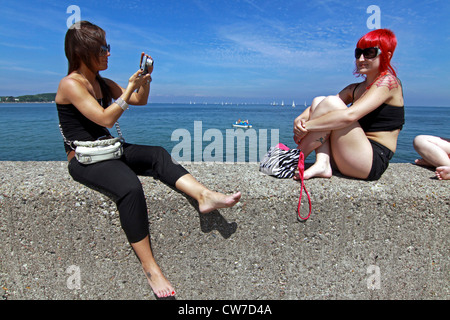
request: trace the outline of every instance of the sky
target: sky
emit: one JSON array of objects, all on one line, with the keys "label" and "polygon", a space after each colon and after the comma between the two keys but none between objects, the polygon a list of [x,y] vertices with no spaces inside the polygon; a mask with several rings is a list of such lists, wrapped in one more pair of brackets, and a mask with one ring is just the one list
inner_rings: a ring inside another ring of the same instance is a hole
[{"label": "sky", "polygon": [[[141,51],[150,54],[155,60],[150,102],[207,102],[290,103],[294,101],[298,104],[310,103],[314,96],[336,94],[350,83],[362,81],[354,75],[354,49],[359,38],[374,28],[388,28],[394,31],[398,39],[398,45],[392,62],[403,84],[406,106],[450,106],[450,0],[397,0],[344,1],[339,0],[304,1],[232,0],[225,1],[209,0],[157,0],[47,1],[0,0],[0,96],[56,92],[59,82],[67,73],[67,62],[64,52],[64,37],[69,25],[78,19],[91,21],[106,31],[107,42],[111,45],[109,68],[100,74],[125,87],[130,76],[138,69]],[[374,5],[379,11],[367,10]]]}]

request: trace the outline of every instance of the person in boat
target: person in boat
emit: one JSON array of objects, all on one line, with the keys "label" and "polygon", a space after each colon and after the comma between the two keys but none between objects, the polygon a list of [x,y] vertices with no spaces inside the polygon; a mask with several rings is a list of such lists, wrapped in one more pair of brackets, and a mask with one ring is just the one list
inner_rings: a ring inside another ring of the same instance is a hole
[{"label": "person in boat", "polygon": [[403,93],[402,86],[391,63],[398,39],[390,29],[378,29],[370,32],[363,36],[357,43],[355,51],[355,74],[364,78],[362,82],[350,84],[335,96],[321,96],[314,99],[311,105],[299,116],[294,120],[294,139],[306,157],[312,152],[316,151],[316,162],[304,172],[304,178],[321,177],[327,178],[331,177],[334,169],[346,176],[366,180],[376,180],[380,178],[387,168],[397,148],[397,140],[405,120]]},{"label": "person in boat", "polygon": [[[103,161],[87,165],[81,164],[74,155],[74,151],[69,144],[65,143],[68,162],[68,171],[74,180],[109,196],[116,204],[119,212],[121,225],[132,247],[140,261],[145,275],[156,297],[175,296],[175,289],[163,274],[153,255],[150,242],[148,212],[145,195],[138,175],[151,176],[183,192],[198,201],[200,213],[207,213],[219,208],[232,207],[240,200],[241,192],[230,195],[214,192],[202,185],[184,168],[175,162],[167,151],[161,147],[138,145],[123,143],[123,155],[120,159]],[[108,129],[112,127],[130,105],[147,105],[153,66],[145,76],[141,69],[131,75],[126,88],[119,86],[116,82],[102,77],[98,72],[107,70],[111,47],[107,44],[104,30],[88,21],[79,21],[68,29],[65,38],[65,51],[69,66],[68,74],[60,81],[55,100],[62,132],[68,140],[93,141],[104,135],[110,136]]]}]

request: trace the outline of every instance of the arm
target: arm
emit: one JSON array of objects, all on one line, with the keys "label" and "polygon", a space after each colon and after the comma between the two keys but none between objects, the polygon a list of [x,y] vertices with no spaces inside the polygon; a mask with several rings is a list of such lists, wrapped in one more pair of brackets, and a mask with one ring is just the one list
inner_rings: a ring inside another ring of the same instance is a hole
[{"label": "arm", "polygon": [[[387,101],[392,98],[399,86],[392,85],[392,78],[397,79],[391,75],[388,75],[377,80],[371,88],[364,93],[353,105],[347,108],[337,109],[305,123],[305,127],[306,131],[326,131],[340,129],[344,128],[348,126],[374,110]],[[346,98],[345,89],[339,94],[339,98],[341,95]]]},{"label": "arm", "polygon": [[[150,91],[150,82],[152,81],[151,74],[153,71],[153,66],[150,67],[147,75],[143,76],[144,80],[142,84],[139,88],[138,92],[133,91],[129,99],[130,100],[126,100],[128,104],[133,105],[145,105],[148,103],[148,99]],[[126,92],[126,90],[113,81],[108,79],[104,79],[110,88],[113,99],[118,100],[116,99]],[[152,58],[151,57],[142,53],[141,56],[141,61],[144,56]]]},{"label": "arm", "polygon": [[[72,104],[86,117],[101,126],[112,128],[124,111],[118,104],[114,103],[104,109],[96,100],[84,85],[76,79],[70,77],[66,77],[61,82],[58,90],[66,100]],[[121,97],[125,102],[130,103],[131,96],[136,89],[142,86],[143,82],[147,80],[150,76],[139,77],[141,71],[139,70],[130,77],[127,88],[122,90],[118,96],[112,92],[113,97],[117,98]]]},{"label": "arm", "polygon": [[[294,139],[296,142],[300,140],[308,133],[305,127],[306,121],[310,120],[311,114],[311,107],[307,109],[301,115],[294,120]],[[353,94],[355,89],[358,84],[354,83],[349,85],[340,92],[337,96],[347,105],[353,102]],[[316,106],[325,98],[324,96],[320,102],[315,102]],[[317,99],[320,97],[316,98]]]},{"label": "arm", "polygon": [[294,122],[294,123],[300,121],[300,120],[304,120],[306,121],[310,119],[311,107],[309,107],[305,109],[302,114],[297,117]]},{"label": "arm", "polygon": [[303,113],[297,117],[294,121],[293,131],[294,133],[294,141],[297,142],[302,136],[306,134],[306,131],[304,127],[306,122],[310,119],[311,111],[311,106],[306,109],[305,109]]},{"label": "arm", "polygon": [[[123,99],[130,105],[146,105],[148,102],[148,97],[149,97],[151,77],[149,77],[148,83],[146,82],[139,88],[138,92],[132,92],[129,96],[128,100]],[[112,99],[116,100],[123,95],[127,93],[127,89],[120,86],[112,80],[106,79],[104,80],[108,85],[111,91]]]},{"label": "arm", "polygon": [[356,87],[361,83],[354,83],[349,85],[340,92],[339,91],[338,97],[345,103],[343,104],[349,105],[349,104],[354,102],[353,99],[354,98],[353,95],[355,91]]}]

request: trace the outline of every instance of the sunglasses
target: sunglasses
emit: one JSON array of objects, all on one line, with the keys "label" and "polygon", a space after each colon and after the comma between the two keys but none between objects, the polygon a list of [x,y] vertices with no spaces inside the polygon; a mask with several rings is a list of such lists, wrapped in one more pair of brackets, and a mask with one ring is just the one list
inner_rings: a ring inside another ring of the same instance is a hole
[{"label": "sunglasses", "polygon": [[106,56],[108,52],[111,52],[110,46],[108,43],[107,45],[103,45],[99,48],[101,49],[100,52],[100,56]]},{"label": "sunglasses", "polygon": [[364,55],[365,59],[371,59],[375,58],[381,54],[381,50],[379,48],[375,47],[369,47],[371,48],[359,49],[361,48],[356,48],[355,51],[355,58],[358,59],[359,59],[361,55]]}]

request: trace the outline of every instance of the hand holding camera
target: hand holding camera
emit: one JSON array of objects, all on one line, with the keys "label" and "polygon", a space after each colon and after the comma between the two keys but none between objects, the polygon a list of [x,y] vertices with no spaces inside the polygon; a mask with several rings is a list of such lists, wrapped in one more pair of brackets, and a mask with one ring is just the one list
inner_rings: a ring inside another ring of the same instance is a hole
[{"label": "hand holding camera", "polygon": [[[143,51],[141,54],[140,65],[140,69],[138,72],[138,78],[148,78],[147,83],[147,84],[151,82],[151,77],[150,75],[153,71],[153,64],[154,62],[152,58],[148,55],[146,55]],[[136,92],[138,93],[139,91],[139,87]]]},{"label": "hand holding camera", "polygon": [[149,56],[144,53],[142,53],[141,56],[140,68],[143,72],[142,71],[142,75],[151,74],[153,70],[153,68],[154,60]]}]

